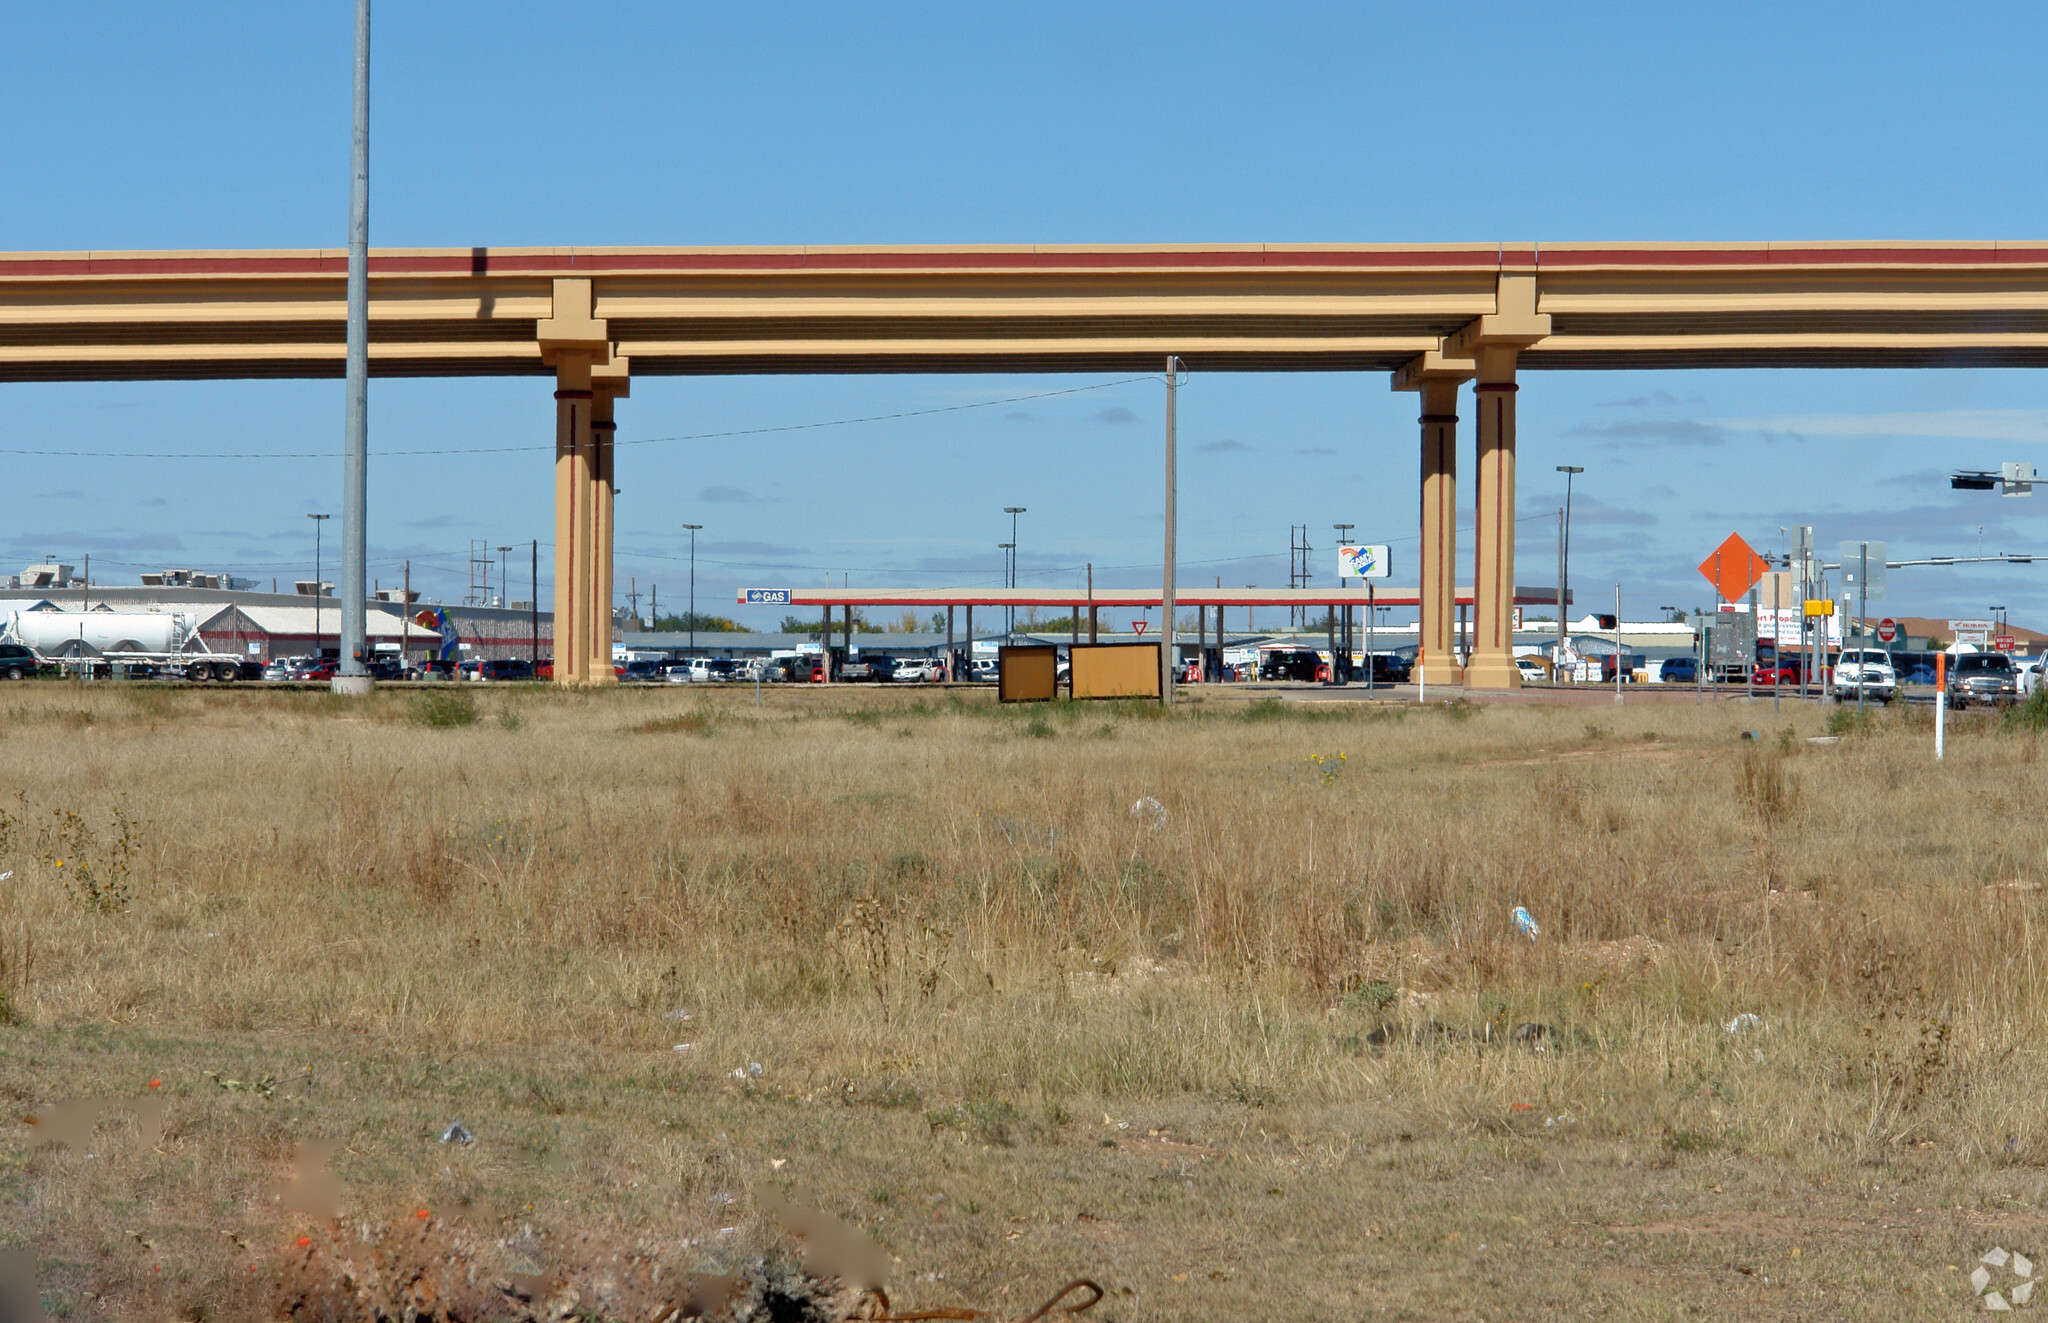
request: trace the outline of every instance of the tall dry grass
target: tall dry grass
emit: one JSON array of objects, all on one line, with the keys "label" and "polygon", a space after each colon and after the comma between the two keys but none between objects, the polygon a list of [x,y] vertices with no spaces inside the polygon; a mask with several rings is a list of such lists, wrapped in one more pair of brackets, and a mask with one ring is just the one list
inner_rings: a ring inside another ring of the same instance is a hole
[{"label": "tall dry grass", "polygon": [[[2039,737],[1962,721],[1937,766],[1920,717],[1894,713],[1829,746],[1817,711],[1785,716],[1753,742],[1761,706],[1399,709],[1206,701],[1176,711],[1080,704],[1021,710],[910,691],[736,693],[483,691],[471,722],[449,722],[422,699],[27,685],[3,695],[0,941],[7,1016],[40,1024],[113,1025],[497,1052],[571,1044],[659,1051],[686,1037],[709,1068],[762,1061],[793,1089],[908,1082],[924,1098],[1053,1100],[1220,1094],[1334,1102],[1397,1097],[1431,1120],[1459,1125],[1519,1098],[1542,1098],[1590,1129],[1848,1161],[1931,1140],[2018,1153],[2048,1145],[2029,1098],[2047,1031],[2040,946],[2048,850],[2038,804]],[[1543,1051],[1476,1046],[1531,1021],[1549,1029]],[[112,877],[119,855],[122,896],[96,902],[78,879]],[[1543,925],[1532,943],[1507,923],[1517,904]],[[1728,1033],[1740,1013],[1762,1017],[1762,1032]]]}]

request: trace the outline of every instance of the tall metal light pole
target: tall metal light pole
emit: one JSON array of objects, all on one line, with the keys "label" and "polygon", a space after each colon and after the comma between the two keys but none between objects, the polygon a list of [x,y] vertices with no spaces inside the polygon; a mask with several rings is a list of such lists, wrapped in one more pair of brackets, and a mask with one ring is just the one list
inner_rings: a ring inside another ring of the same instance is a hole
[{"label": "tall metal light pole", "polygon": [[366,558],[367,422],[367,289],[370,0],[357,0],[354,39],[354,80],[348,265],[346,290],[345,441],[343,496],[343,555],[340,666],[331,688],[336,692],[366,694],[372,687],[367,669]]},{"label": "tall metal light pole", "polygon": [[696,533],[702,529],[702,525],[685,523],[682,527],[690,533],[689,633],[689,649],[694,653],[695,612],[694,607],[694,566]]},{"label": "tall metal light pole", "polygon": [[[1345,603],[1342,608],[1343,612],[1339,634],[1343,651],[1344,663],[1340,669],[1337,656],[1332,656],[1332,679],[1342,683],[1348,683],[1352,651],[1352,620],[1349,604]],[[1340,547],[1349,543],[1349,532],[1357,526],[1349,523],[1337,523],[1333,525]],[[1345,580],[1341,572],[1338,576],[1338,588],[1342,590]]]},{"label": "tall metal light pole", "polygon": [[[998,544],[999,548],[1004,552],[1005,568],[1004,578],[1006,588],[1011,577],[1009,569],[1016,545],[1014,541]],[[1013,607],[1006,607],[1006,639],[1010,638],[1014,633]]]},{"label": "tall metal light pole", "polygon": [[507,554],[512,548],[508,545],[503,545],[496,548],[500,553],[501,561],[501,604],[509,604],[509,575],[507,569]]},{"label": "tall metal light pole", "polygon": [[1560,540],[1559,583],[1557,607],[1557,627],[1558,643],[1554,652],[1551,678],[1554,684],[1557,680],[1557,667],[1562,656],[1566,631],[1566,605],[1569,595],[1568,560],[1571,495],[1574,476],[1585,471],[1583,466],[1557,465],[1555,470],[1566,475],[1567,481],[1567,496],[1563,511]]},{"label": "tall metal light pole", "polygon": [[324,522],[332,516],[324,513],[309,513],[306,517],[315,522],[316,538],[315,578],[314,582],[315,610],[314,659],[316,663],[320,660],[322,631],[321,614],[322,583],[321,578],[321,533]]},{"label": "tall metal light pole", "polygon": [[[1018,560],[1016,550],[1018,539],[1018,523],[1017,516],[1028,511],[1023,507],[1004,507],[1004,512],[1011,515],[1013,525],[1009,559],[1009,588],[1014,589],[1018,586]],[[1014,634],[1014,603],[1008,610],[1008,632]]]}]

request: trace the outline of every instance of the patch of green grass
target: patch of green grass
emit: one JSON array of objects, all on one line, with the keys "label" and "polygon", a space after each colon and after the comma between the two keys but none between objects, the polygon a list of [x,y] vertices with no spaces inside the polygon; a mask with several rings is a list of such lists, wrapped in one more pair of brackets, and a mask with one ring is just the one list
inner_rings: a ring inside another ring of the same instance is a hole
[{"label": "patch of green grass", "polygon": [[415,702],[411,718],[413,724],[429,728],[442,729],[470,726],[476,721],[478,714],[475,700],[467,691],[451,687],[450,689],[431,691],[423,695]]}]

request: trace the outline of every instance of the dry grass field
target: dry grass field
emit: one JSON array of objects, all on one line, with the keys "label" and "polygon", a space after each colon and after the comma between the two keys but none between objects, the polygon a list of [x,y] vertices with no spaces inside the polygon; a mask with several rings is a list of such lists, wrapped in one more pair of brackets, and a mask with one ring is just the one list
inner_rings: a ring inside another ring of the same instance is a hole
[{"label": "dry grass field", "polygon": [[[1018,1316],[1075,1275],[1102,1281],[1101,1319],[1952,1318],[1977,1306],[1967,1274],[1994,1244],[2048,1258],[2048,907],[2040,734],[1989,714],[1954,723],[1938,766],[1926,713],[1888,712],[1825,743],[1826,710],[1732,703],[1583,708],[1281,704],[1214,690],[1174,711],[1076,704],[1026,710],[922,691],[743,691],[382,693],[372,699],[45,683],[0,690],[0,1088],[11,1116],[0,1154],[0,1245],[29,1252],[53,1317],[262,1319],[365,1236],[465,1264],[473,1291],[545,1279],[591,1318],[661,1316],[635,1290],[658,1274],[732,1271],[767,1244],[780,1199],[833,1213],[881,1246],[898,1310],[970,1303]],[[1542,926],[1532,941],[1509,922],[1519,904]]]}]

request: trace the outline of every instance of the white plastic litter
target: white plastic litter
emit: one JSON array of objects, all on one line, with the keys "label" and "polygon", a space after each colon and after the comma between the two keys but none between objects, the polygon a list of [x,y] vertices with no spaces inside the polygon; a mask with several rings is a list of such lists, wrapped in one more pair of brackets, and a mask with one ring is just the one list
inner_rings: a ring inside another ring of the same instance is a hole
[{"label": "white plastic litter", "polygon": [[1510,917],[1514,928],[1533,942],[1540,936],[1541,929],[1525,907],[1517,906],[1512,909]]},{"label": "white plastic litter", "polygon": [[676,1009],[665,1014],[663,1018],[668,1021],[688,1022],[692,1017],[692,1012],[682,1009]]},{"label": "white plastic litter", "polygon": [[693,1051],[694,1043],[679,1043],[674,1045],[673,1050],[679,1053]]},{"label": "white plastic litter", "polygon": [[10,879],[15,875],[12,869],[5,872],[0,872],[0,883]]},{"label": "white plastic litter", "polygon": [[1129,816],[1145,825],[1151,830],[1159,830],[1167,824],[1168,814],[1164,806],[1154,798],[1149,796],[1138,799],[1131,807]]},{"label": "white plastic litter", "polygon": [[1751,1031],[1761,1031],[1764,1026],[1763,1018],[1753,1013],[1741,1013],[1731,1019],[1724,1027],[1728,1034],[1738,1034]]},{"label": "white plastic litter", "polygon": [[760,1062],[753,1062],[744,1067],[735,1067],[729,1077],[736,1079],[760,1079],[763,1074],[763,1068]]},{"label": "white plastic litter", "polygon": [[475,1140],[474,1134],[458,1120],[450,1123],[440,1135],[440,1142],[444,1144],[453,1143],[467,1146],[473,1144]]}]

